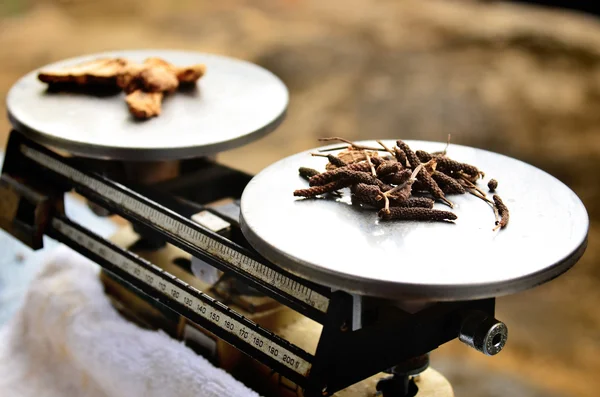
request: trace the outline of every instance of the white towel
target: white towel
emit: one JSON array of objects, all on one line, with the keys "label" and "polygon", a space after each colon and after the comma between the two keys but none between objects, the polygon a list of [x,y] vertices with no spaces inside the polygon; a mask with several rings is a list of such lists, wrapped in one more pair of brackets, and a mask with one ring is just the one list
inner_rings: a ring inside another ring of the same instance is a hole
[{"label": "white towel", "polygon": [[0,330],[0,396],[21,397],[34,397],[75,396],[79,397],[186,396],[203,397],[222,396],[258,396],[254,393],[224,371],[215,367],[181,343],[160,332],[144,330],[122,318],[111,305],[104,294],[98,278],[98,267],[84,257],[64,246],[58,246],[31,284],[23,305],[13,318]]}]

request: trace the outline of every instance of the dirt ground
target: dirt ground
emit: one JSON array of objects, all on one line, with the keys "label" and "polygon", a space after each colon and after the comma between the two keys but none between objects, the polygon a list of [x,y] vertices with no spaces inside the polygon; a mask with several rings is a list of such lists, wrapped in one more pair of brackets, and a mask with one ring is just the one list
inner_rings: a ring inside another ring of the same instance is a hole
[{"label": "dirt ground", "polygon": [[[284,156],[316,146],[316,137],[339,135],[352,139],[391,138],[442,140],[451,132],[453,141],[505,153],[538,166],[564,181],[583,199],[591,218],[590,245],[583,259],[563,277],[531,291],[498,299],[498,316],[510,329],[510,340],[502,354],[490,359],[456,342],[443,347],[433,355],[433,363],[448,374],[460,396],[551,396],[596,397],[600,388],[600,188],[598,177],[600,166],[600,21],[583,15],[535,9],[531,7],[457,1],[278,0],[167,1],[3,0],[0,4],[0,94],[3,98],[16,79],[34,68],[68,57],[105,50],[136,48],[169,48],[197,50],[239,57],[260,64],[281,77],[291,90],[289,117],[277,131],[258,142],[221,154],[221,161],[254,173]],[[0,120],[0,137],[3,143],[10,126],[4,115]]]}]

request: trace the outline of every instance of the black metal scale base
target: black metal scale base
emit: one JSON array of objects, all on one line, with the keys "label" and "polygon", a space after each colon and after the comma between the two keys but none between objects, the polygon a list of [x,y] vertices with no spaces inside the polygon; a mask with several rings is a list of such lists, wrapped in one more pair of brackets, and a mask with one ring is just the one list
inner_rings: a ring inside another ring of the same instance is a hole
[{"label": "black metal scale base", "polygon": [[[205,63],[208,69],[193,95],[173,95],[161,116],[146,123],[132,123],[120,96],[103,98],[65,93],[49,94],[34,71],[20,79],[8,93],[7,108],[12,127],[0,180],[0,227],[33,249],[42,248],[44,235],[54,238],[92,260],[146,301],[204,330],[294,383],[290,390],[302,389],[305,397],[328,396],[385,371],[390,375],[373,384],[373,392],[388,397],[421,395],[412,377],[428,367],[428,353],[456,338],[486,355],[499,354],[507,340],[507,327],[495,318],[495,296],[522,291],[553,279],[575,264],[585,250],[589,221],[583,204],[570,189],[540,170],[504,156],[458,145],[451,149],[465,161],[475,160],[501,180],[512,180],[502,190],[511,205],[511,226],[499,236],[482,227],[477,211],[490,211],[457,198],[458,221],[452,231],[432,224],[382,224],[346,206],[324,201],[298,203],[290,193],[297,188],[299,165],[322,167],[307,151],[279,161],[254,176],[224,166],[210,157],[221,151],[244,145],[274,130],[283,121],[289,100],[286,86],[272,73],[248,62],[202,53],[138,50],[99,54],[68,60],[48,67],[61,68],[99,57],[119,56],[139,62],[156,55],[178,65]],[[143,239],[137,244],[152,251],[166,244],[184,251],[193,261],[176,265],[198,267],[212,281],[204,285],[234,284],[232,290],[260,296],[323,326],[312,354],[198,288],[185,282],[171,266],[152,262],[101,237],[65,215],[64,195],[70,191],[83,196],[98,214],[115,214],[128,221]],[[465,241],[475,241],[480,254],[497,252],[484,267],[479,261],[466,261],[461,247]],[[340,231],[333,236],[328,228],[314,229],[325,218]],[[431,250],[431,238],[445,241],[445,249]],[[389,266],[390,257],[420,266]],[[434,151],[435,143],[418,143],[423,150]],[[332,252],[330,245],[353,248]],[[72,109],[73,117],[63,117],[65,108]],[[428,250],[428,261],[422,262],[422,250]],[[530,195],[532,191],[553,193]]]},{"label": "black metal scale base", "polygon": [[[77,159],[63,157],[12,131],[2,172],[0,198],[8,210],[3,213],[1,226],[35,250],[41,248],[44,234],[56,239],[95,261],[136,290],[205,328],[245,353],[269,366],[304,389],[306,396],[330,395],[377,373],[388,370],[392,375],[391,380],[380,382],[380,391],[386,396],[411,394],[408,375],[427,366],[417,360],[415,366],[401,369],[415,358],[422,357],[439,346],[457,337],[483,352],[494,354],[502,348],[506,340],[506,328],[494,318],[494,299],[433,304],[411,315],[393,302],[363,298],[359,306],[352,295],[315,284],[288,273],[258,255],[245,240],[236,221],[202,204],[224,197],[239,197],[250,176],[209,161],[199,161],[197,169],[183,175],[180,179],[155,186],[126,187],[97,173],[86,171],[86,166]],[[148,233],[183,249],[244,283],[322,324],[323,328],[316,352],[312,355],[238,315],[230,309],[131,253],[104,240],[65,216],[62,197],[68,191],[74,191],[110,212],[121,216]],[[204,210],[233,224],[232,233],[226,238],[191,220],[190,216]]]}]

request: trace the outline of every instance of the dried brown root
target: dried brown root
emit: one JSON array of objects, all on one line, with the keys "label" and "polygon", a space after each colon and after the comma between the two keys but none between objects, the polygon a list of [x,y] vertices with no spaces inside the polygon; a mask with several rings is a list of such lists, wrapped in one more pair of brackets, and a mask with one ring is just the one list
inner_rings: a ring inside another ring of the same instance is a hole
[{"label": "dried brown root", "polygon": [[496,231],[500,228],[505,228],[507,225],[509,221],[509,211],[507,207],[503,202],[501,198],[497,195],[493,195],[493,199],[499,215],[501,219],[497,222],[497,226],[492,230]]},{"label": "dried brown root", "polygon": [[311,168],[305,167],[300,167],[299,170],[299,175],[306,180],[309,181],[311,177],[321,174],[316,170]]},{"label": "dried brown root", "polygon": [[333,192],[349,186],[353,183],[345,179],[341,179],[329,183],[325,185],[321,186],[314,186],[307,189],[302,189],[294,191],[294,196],[301,197],[313,197]]},{"label": "dried brown root", "polygon": [[127,65],[129,64],[127,60],[120,58],[103,58],[85,62],[69,67],[53,71],[41,71],[38,75],[38,79],[43,82],[51,85],[55,84],[81,86],[97,86],[108,85],[116,88],[117,84],[117,78]]},{"label": "dried brown root", "polygon": [[161,104],[163,97],[163,93],[159,92],[154,93],[150,93],[139,90],[137,90],[126,96],[126,103],[131,114],[138,119],[148,119],[160,115],[161,111]]},{"label": "dried brown root", "polygon": [[494,192],[497,188],[498,187],[498,183],[497,180],[493,179],[491,179],[488,183],[488,187],[490,192]]},{"label": "dried brown root", "polygon": [[405,207],[392,207],[387,212],[384,208],[379,211],[379,217],[385,220],[406,220],[429,221],[452,221],[457,219],[457,217],[454,213],[447,211],[443,211],[432,209],[415,207],[411,208]]}]

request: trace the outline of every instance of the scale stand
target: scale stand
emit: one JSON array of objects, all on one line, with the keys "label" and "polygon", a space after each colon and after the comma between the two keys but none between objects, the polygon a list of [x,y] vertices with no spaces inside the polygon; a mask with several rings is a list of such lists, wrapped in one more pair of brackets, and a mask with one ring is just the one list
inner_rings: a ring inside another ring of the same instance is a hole
[{"label": "scale stand", "polygon": [[[384,396],[405,396],[415,392],[420,397],[427,395],[426,381],[440,375],[428,367],[428,354],[440,345],[457,338],[486,355],[499,354],[507,340],[507,327],[495,318],[495,297],[527,289],[558,276],[576,263],[585,250],[588,226],[587,213],[578,198],[563,184],[535,168],[499,155],[470,148],[452,146],[458,160],[475,163],[507,183],[503,195],[511,207],[511,226],[493,235],[490,224],[482,223],[485,206],[456,200],[459,221],[454,226],[412,223],[378,224],[371,214],[355,212],[349,204],[320,201],[296,201],[290,193],[303,182],[297,175],[298,164],[322,168],[307,151],[280,161],[253,177],[206,159],[196,172],[151,185],[123,184],[95,171],[82,156],[100,156],[99,143],[73,143],[50,124],[41,129],[39,117],[22,116],[27,96],[53,107],[58,99],[44,96],[29,74],[11,90],[7,103],[15,129],[10,136],[0,182],[0,226],[33,249],[41,248],[44,235],[56,239],[99,264],[113,278],[168,318],[185,320],[279,374],[278,396],[290,391],[309,397],[333,395],[368,396],[379,390]],[[314,349],[303,348],[297,341],[287,340],[285,329],[268,329],[269,321],[251,319],[251,310],[216,297],[214,286],[205,287],[175,262],[151,261],[115,243],[104,239],[65,215],[63,199],[66,192],[76,192],[98,206],[129,221],[138,230],[144,230],[167,242],[167,246],[198,260],[282,308],[295,313],[294,322],[319,324],[323,329],[314,339]],[[424,249],[418,242],[439,241],[458,248],[465,237],[485,251],[498,253],[487,263],[464,261],[463,250],[430,250],[426,261],[416,255]],[[104,153],[116,157],[138,151],[147,161],[153,154],[190,153],[190,147],[164,148],[105,147]],[[206,203],[228,197],[239,203],[239,217]],[[211,97],[210,70],[243,75],[247,70],[212,67],[207,56],[208,72],[201,91]],[[270,74],[257,91],[262,95],[282,89],[279,81]],[[287,95],[284,106],[272,106],[264,119],[278,125],[287,105]],[[552,200],[526,194],[538,184],[553,191]],[[408,142],[416,148],[433,151],[444,144]],[[41,144],[77,151],[75,158],[62,155]],[[515,251],[505,247],[519,247],[520,240],[530,251],[520,253],[522,262],[515,261]],[[103,113],[97,102],[83,112]],[[335,229],[314,228],[316,218]],[[164,57],[183,60],[181,53],[166,52]],[[194,184],[194,176],[205,175],[205,183]],[[143,58],[147,53],[129,52],[125,56]],[[562,242],[541,250],[549,239]],[[393,376],[384,380],[379,374],[386,371]],[[389,263],[389,258],[403,259],[400,263]],[[451,396],[451,388],[445,387],[445,395]],[[541,227],[543,238],[535,238]],[[198,199],[207,193],[211,200]],[[78,139],[98,139],[95,135]],[[184,58],[183,64],[196,63]],[[346,249],[331,250],[332,245]]]}]

